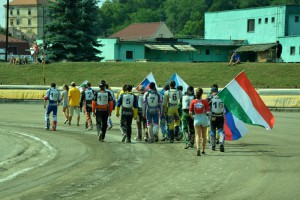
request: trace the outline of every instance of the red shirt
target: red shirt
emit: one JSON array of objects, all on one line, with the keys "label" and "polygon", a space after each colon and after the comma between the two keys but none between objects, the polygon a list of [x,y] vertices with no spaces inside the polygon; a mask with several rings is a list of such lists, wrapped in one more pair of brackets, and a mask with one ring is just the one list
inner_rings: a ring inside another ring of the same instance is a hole
[{"label": "red shirt", "polygon": [[207,112],[210,112],[210,108],[208,102],[205,100],[199,99],[201,100],[195,99],[191,101],[189,111],[196,114],[203,114]]}]

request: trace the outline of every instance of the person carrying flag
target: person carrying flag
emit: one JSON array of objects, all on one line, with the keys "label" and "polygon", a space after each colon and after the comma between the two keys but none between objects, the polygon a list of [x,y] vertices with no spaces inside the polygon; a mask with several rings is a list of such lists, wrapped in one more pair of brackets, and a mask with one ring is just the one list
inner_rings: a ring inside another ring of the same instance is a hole
[{"label": "person carrying flag", "polygon": [[131,143],[132,124],[132,120],[135,119],[136,121],[137,117],[137,112],[138,104],[136,96],[132,93],[132,85],[127,85],[127,92],[123,93],[119,98],[117,102],[116,112],[116,116],[120,118],[120,108],[122,105],[121,118],[121,126],[122,136],[123,134],[122,142],[124,142]]},{"label": "person carrying flag", "polygon": [[189,114],[189,110],[191,101],[195,99],[194,90],[195,89],[191,86],[190,85],[187,89],[186,93],[183,96],[179,104],[180,109],[181,107],[182,113],[182,130],[186,145],[185,149],[187,149],[190,147],[194,147],[195,133],[194,125],[194,121],[193,120]]},{"label": "person carrying flag", "polygon": [[162,112],[162,101],[161,96],[156,89],[154,81],[149,84],[149,91],[146,92],[144,96],[143,105],[143,115],[147,120],[147,125],[150,137],[149,138],[149,142],[153,144],[153,141],[158,142],[159,120],[159,116]]},{"label": "person carrying flag", "polygon": [[44,97],[44,109],[46,109],[45,118],[45,129],[48,130],[50,129],[50,121],[49,116],[51,112],[53,113],[53,117],[52,130],[55,131],[56,131],[57,123],[57,111],[58,105],[60,101],[60,92],[56,89],[56,85],[55,83],[51,83],[51,88],[46,91],[46,95]]},{"label": "person carrying flag", "polygon": [[199,87],[196,91],[196,99],[192,100],[190,104],[189,112],[190,116],[194,119],[194,124],[196,135],[197,156],[200,156],[200,139],[202,135],[202,154],[205,154],[206,138],[206,133],[208,125],[208,119],[207,114],[211,113],[210,112],[210,108],[209,105],[207,101],[202,99],[203,89]]},{"label": "person carrying flag", "polygon": [[225,113],[224,104],[217,94],[218,94],[218,88],[216,87],[212,87],[211,90],[211,94],[209,98],[207,98],[207,102],[209,102],[211,112],[210,123],[210,134],[211,148],[214,152],[216,148],[216,130],[218,130],[218,136],[220,143],[220,151],[223,152],[225,151],[224,146],[225,139],[224,126],[224,115]]},{"label": "person carrying flag", "polygon": [[100,82],[99,86],[100,90],[97,92],[95,92],[94,97],[92,103],[92,110],[93,114],[96,118],[96,124],[98,136],[99,141],[104,142],[106,132],[107,128],[107,121],[109,116],[110,116],[113,109],[113,100],[111,94],[107,91],[106,90],[106,85]]},{"label": "person carrying flag", "polygon": [[94,97],[94,92],[92,88],[91,87],[91,83],[88,82],[87,84],[83,84],[81,85],[82,89],[80,103],[80,108],[81,112],[83,107],[84,107],[84,111],[86,119],[86,128],[87,130],[91,130],[93,129],[92,118],[91,120],[92,106],[92,101]]},{"label": "person carrying flag", "polygon": [[136,122],[137,126],[137,134],[136,139],[137,141],[141,141],[144,134],[145,138],[145,141],[148,141],[148,139],[147,122],[146,118],[143,115],[143,103],[145,91],[145,89],[143,85],[140,85],[139,90],[139,94],[137,95],[138,105],[138,113]]},{"label": "person carrying flag", "polygon": [[164,104],[163,109],[165,116],[167,116],[168,120],[167,118],[168,125],[169,139],[170,143],[173,143],[174,141],[174,124],[178,125],[180,122],[178,110],[178,106],[179,100],[182,96],[181,92],[179,91],[175,88],[176,84],[174,80],[171,80],[169,84],[170,88],[170,90],[169,91],[165,91],[164,96]]}]

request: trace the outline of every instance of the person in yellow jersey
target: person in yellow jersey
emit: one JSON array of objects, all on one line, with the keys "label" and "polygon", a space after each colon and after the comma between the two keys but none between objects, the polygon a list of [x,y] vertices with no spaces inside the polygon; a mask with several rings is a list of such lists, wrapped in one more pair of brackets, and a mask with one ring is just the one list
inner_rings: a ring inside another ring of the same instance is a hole
[{"label": "person in yellow jersey", "polygon": [[72,118],[74,114],[74,110],[77,116],[77,126],[79,126],[80,116],[80,98],[81,94],[79,89],[77,88],[76,87],[76,83],[74,82],[71,83],[71,88],[68,93],[69,103],[69,120],[68,124],[71,125]]},{"label": "person in yellow jersey", "polygon": [[[123,135],[122,142],[125,142],[126,139],[126,143],[131,143],[132,124],[132,120],[134,119],[136,120],[137,119],[138,107],[138,103],[137,98],[132,92],[132,85],[127,85],[127,92],[124,93],[118,98],[116,110],[116,116],[119,117],[121,116],[121,129]],[[120,108],[122,105],[122,111],[120,116]]]},{"label": "person in yellow jersey", "polygon": [[167,116],[168,129],[169,135],[169,139],[170,143],[173,143],[174,141],[174,125],[176,124],[180,124],[180,120],[178,111],[178,107],[179,99],[183,98],[182,97],[182,93],[175,88],[176,84],[174,80],[173,80],[169,82],[170,90],[165,92],[164,95],[164,104],[163,108],[165,116]]}]

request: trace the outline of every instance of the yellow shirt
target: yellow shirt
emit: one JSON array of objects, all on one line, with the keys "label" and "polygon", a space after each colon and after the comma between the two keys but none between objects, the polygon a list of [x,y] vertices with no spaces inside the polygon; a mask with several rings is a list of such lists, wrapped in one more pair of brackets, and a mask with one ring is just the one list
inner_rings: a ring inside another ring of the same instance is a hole
[{"label": "yellow shirt", "polygon": [[81,96],[80,90],[75,87],[73,87],[69,90],[68,94],[69,98],[69,106],[79,106],[80,98],[80,94]]}]

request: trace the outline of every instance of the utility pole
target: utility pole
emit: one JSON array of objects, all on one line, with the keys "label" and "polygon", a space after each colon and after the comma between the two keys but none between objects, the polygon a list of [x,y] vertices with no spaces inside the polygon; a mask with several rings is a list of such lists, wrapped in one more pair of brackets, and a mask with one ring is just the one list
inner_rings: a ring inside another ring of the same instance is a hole
[{"label": "utility pole", "polygon": [[5,60],[8,61],[8,34],[9,30],[8,32],[9,22],[9,0],[7,0],[6,16],[6,49],[5,56]]}]

